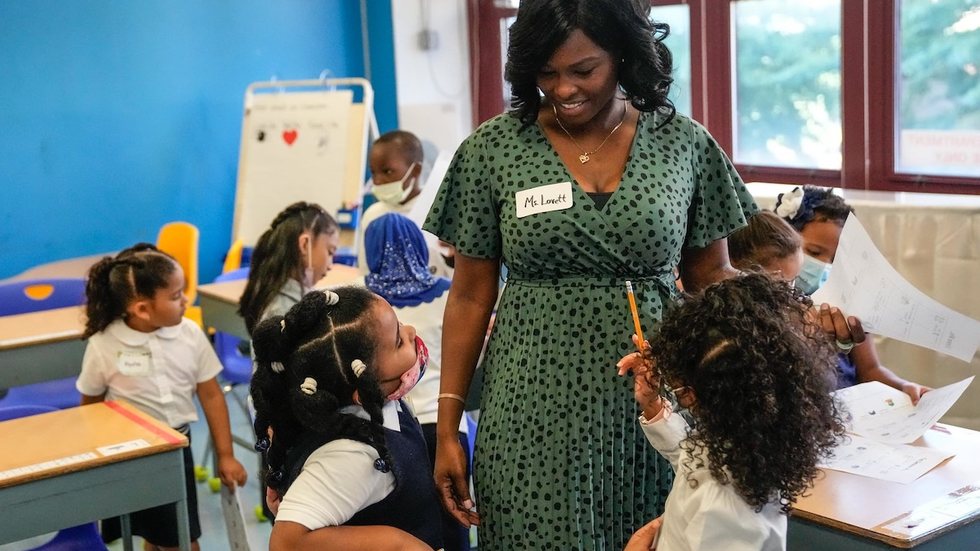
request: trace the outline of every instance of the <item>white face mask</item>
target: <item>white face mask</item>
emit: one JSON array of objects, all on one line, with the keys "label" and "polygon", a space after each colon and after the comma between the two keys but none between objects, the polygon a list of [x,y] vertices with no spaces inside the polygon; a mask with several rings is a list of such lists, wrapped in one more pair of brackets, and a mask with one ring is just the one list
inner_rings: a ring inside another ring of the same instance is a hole
[{"label": "white face mask", "polygon": [[372,191],[378,200],[394,206],[399,205],[405,201],[411,193],[414,187],[414,183],[406,186],[405,184],[409,179],[417,163],[413,162],[402,177],[397,181],[385,184],[373,184]]}]

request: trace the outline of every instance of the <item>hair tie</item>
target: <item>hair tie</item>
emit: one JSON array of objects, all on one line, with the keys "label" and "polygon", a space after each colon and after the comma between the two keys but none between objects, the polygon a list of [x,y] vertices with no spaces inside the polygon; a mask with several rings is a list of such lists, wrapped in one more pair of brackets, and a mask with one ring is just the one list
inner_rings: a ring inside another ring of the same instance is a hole
[{"label": "hair tie", "polygon": [[286,327],[286,320],[284,319],[283,318],[280,322],[280,332],[283,333]]},{"label": "hair tie", "polygon": [[304,393],[308,395],[312,395],[316,392],[317,388],[317,382],[314,378],[306,377],[300,386],[300,390]]},{"label": "hair tie", "polygon": [[264,452],[268,450],[270,446],[271,442],[267,436],[264,436],[255,442],[254,447],[255,451],[260,452]]},{"label": "hair tie", "polygon": [[791,220],[795,218],[799,214],[800,208],[803,204],[805,192],[801,187],[796,187],[788,193],[782,193],[777,196],[777,202],[774,211],[779,217]]},{"label": "hair tie", "polygon": [[366,370],[367,366],[361,359],[356,359],[351,362],[351,367],[356,377],[360,377],[362,373]]},{"label": "hair tie", "polygon": [[277,469],[269,472],[269,479],[274,483],[280,483],[284,479],[284,475],[283,470]]},{"label": "hair tie", "polygon": [[339,295],[335,292],[330,290],[324,290],[323,292],[325,296],[327,305],[330,306],[336,305],[340,299]]},{"label": "hair tie", "polygon": [[379,471],[383,473],[387,473],[390,471],[390,467],[387,462],[381,458],[377,458],[374,463],[374,468]]},{"label": "hair tie", "polygon": [[272,361],[274,362],[270,362],[270,367],[274,373],[283,373],[285,368],[283,363],[276,361]]}]

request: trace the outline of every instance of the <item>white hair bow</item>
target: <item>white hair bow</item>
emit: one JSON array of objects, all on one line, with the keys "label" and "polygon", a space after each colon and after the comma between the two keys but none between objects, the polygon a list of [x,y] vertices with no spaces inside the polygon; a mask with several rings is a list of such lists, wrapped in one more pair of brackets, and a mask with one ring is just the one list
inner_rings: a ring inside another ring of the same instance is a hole
[{"label": "white hair bow", "polygon": [[800,187],[796,187],[791,192],[780,194],[777,199],[777,204],[774,210],[775,214],[783,218],[791,220],[796,217],[803,203],[804,195],[804,190]]}]

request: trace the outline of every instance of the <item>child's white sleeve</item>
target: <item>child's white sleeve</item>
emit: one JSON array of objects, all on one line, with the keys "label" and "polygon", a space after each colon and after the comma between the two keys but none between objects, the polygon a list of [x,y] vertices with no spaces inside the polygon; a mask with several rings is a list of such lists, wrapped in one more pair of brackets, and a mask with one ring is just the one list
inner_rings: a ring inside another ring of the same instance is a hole
[{"label": "child's white sleeve", "polygon": [[688,424],[681,415],[671,412],[669,407],[664,407],[660,414],[652,420],[647,420],[641,415],[639,419],[642,430],[650,443],[663,457],[667,459],[676,472],[681,453],[680,444],[688,435]]},{"label": "child's white sleeve", "polygon": [[104,353],[100,351],[98,345],[93,341],[94,337],[89,341],[84,352],[81,369],[75,385],[77,390],[82,394],[88,396],[100,396],[107,392],[108,388],[107,381],[107,362],[109,361]]},{"label": "child's white sleeve", "polygon": [[214,378],[222,371],[223,367],[212,345],[203,331],[195,323],[186,319],[182,322],[191,326],[188,330],[192,332],[195,346],[197,350],[197,372],[196,383],[202,383]]},{"label": "child's white sleeve", "polygon": [[295,522],[304,526],[311,531],[328,526],[338,526],[344,524],[357,512],[383,499],[394,489],[395,481],[393,473],[382,473],[374,468],[374,462],[380,456],[372,446],[351,440],[342,439],[329,442],[310,455],[297,478],[288,489],[280,504],[275,520]]}]

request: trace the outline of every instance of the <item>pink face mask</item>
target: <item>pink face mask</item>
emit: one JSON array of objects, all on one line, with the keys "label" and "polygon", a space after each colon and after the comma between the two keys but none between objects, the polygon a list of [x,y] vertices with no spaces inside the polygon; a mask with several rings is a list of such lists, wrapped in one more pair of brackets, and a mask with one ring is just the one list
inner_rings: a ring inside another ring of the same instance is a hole
[{"label": "pink face mask", "polygon": [[400,386],[387,397],[388,401],[397,401],[403,397],[414,388],[424,373],[429,357],[427,348],[423,341],[420,337],[416,336],[416,352],[417,356],[416,361],[412,368],[403,373],[400,378]]}]

